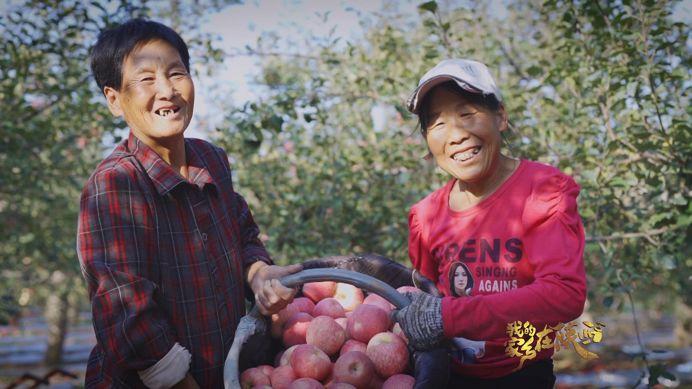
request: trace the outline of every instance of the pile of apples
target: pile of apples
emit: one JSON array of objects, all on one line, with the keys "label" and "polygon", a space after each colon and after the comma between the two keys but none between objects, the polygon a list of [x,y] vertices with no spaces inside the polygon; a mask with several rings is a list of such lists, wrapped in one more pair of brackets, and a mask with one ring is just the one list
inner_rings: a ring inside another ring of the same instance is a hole
[{"label": "pile of apples", "polygon": [[[416,380],[406,372],[410,372],[409,363],[408,341],[397,323],[392,323],[390,313],[395,307],[376,293],[366,295],[362,290],[349,284],[326,281],[304,284],[302,290],[304,297],[298,297],[284,309],[271,317],[271,336],[281,340],[286,348],[276,356],[275,366],[263,365],[245,370],[240,376],[242,388],[307,389],[321,388],[336,389],[356,388],[361,389],[412,389]],[[413,287],[406,286],[396,289],[401,293],[419,290]]]}]

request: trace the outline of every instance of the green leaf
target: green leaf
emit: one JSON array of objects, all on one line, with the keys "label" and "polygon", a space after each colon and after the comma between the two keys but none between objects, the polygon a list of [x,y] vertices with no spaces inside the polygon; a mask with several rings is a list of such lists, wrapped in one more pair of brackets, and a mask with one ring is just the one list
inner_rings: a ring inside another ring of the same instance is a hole
[{"label": "green leaf", "polygon": [[670,218],[672,214],[668,213],[662,212],[660,213],[655,214],[650,218],[649,219],[649,223],[653,226],[657,226],[659,222]]},{"label": "green leaf", "polygon": [[530,76],[534,77],[539,76],[542,72],[543,71],[541,67],[535,65],[531,65],[527,70],[527,72]]},{"label": "green leaf", "polygon": [[436,12],[438,8],[437,2],[435,1],[428,1],[418,6],[419,9],[424,11],[428,11],[432,13]]},{"label": "green leaf", "polygon": [[670,200],[671,203],[677,205],[686,205],[688,201],[687,200],[681,193],[675,193],[675,194]]}]

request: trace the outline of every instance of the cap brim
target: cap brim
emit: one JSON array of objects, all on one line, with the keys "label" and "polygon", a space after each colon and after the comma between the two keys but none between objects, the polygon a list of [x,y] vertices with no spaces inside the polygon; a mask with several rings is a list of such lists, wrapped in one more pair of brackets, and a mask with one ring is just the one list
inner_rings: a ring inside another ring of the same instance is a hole
[{"label": "cap brim", "polygon": [[461,79],[448,75],[440,75],[433,77],[417,87],[407,100],[407,108],[411,113],[418,114],[420,109],[421,103],[428,92],[433,88],[438,85],[448,81],[454,81],[463,89],[473,93],[482,93],[482,90],[479,89]]}]

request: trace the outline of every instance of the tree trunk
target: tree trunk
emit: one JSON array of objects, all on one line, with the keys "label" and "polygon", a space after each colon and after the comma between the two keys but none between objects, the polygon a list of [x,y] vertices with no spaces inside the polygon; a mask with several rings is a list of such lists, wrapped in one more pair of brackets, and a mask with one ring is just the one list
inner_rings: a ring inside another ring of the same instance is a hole
[{"label": "tree trunk", "polygon": [[56,367],[60,364],[61,360],[63,345],[65,338],[67,326],[67,314],[69,305],[67,292],[64,284],[66,280],[65,274],[59,271],[55,271],[51,277],[51,283],[54,289],[54,293],[50,294],[47,300],[46,307],[45,316],[48,328],[48,345],[44,360],[47,367]]},{"label": "tree trunk", "polygon": [[692,330],[692,308],[685,303],[684,299],[678,297],[675,306],[675,327],[676,343],[681,347],[689,347],[692,343],[692,337],[690,334]]},{"label": "tree trunk", "polygon": [[67,327],[75,326],[79,324],[80,314],[80,302],[78,293],[74,289],[76,288],[71,288],[71,290],[67,296],[67,305],[68,303],[67,312]]}]

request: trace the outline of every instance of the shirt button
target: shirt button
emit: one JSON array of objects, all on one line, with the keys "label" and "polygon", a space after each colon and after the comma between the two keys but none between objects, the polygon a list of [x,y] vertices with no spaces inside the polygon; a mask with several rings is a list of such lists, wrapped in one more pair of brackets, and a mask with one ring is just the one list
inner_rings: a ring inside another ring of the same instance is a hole
[{"label": "shirt button", "polygon": [[202,233],[201,236],[202,240],[206,242],[208,237],[209,236],[205,233]]}]

